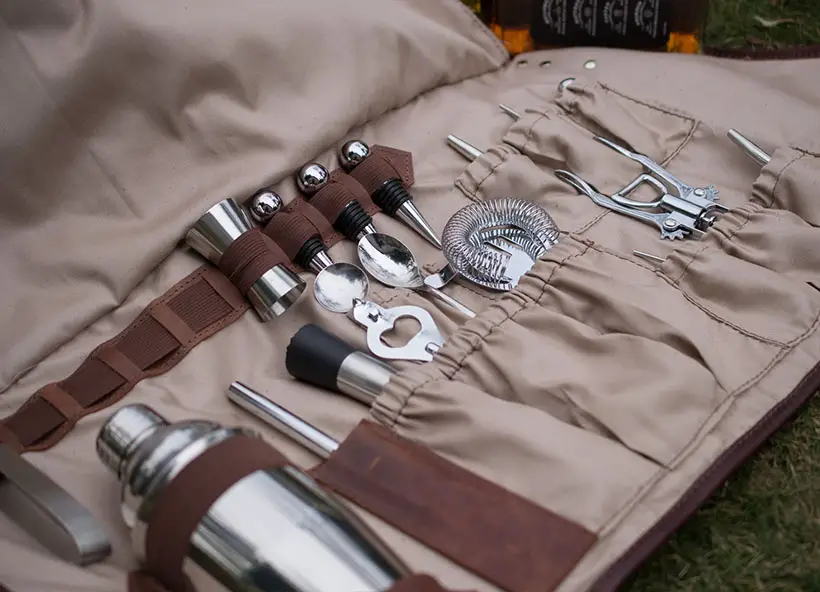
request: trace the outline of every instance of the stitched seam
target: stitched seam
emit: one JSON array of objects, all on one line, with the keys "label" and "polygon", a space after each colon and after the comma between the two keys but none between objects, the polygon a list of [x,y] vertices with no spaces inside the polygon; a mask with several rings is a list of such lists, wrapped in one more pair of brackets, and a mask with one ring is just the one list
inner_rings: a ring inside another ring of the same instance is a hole
[{"label": "stitched seam", "polygon": [[628,96],[617,90],[602,82],[596,83],[606,90],[624,99],[654,110],[685,120],[693,122],[697,120],[690,115],[671,109],[673,108],[653,104]]},{"label": "stitched seam", "polygon": [[805,154],[801,154],[801,155],[794,158],[786,164],[777,176],[774,184],[772,188],[771,199],[766,207],[769,207],[776,202],[776,193],[781,180],[785,172],[794,164],[798,161],[805,157]]},{"label": "stitched seam", "polygon": [[[513,312],[508,314],[490,327],[483,335],[477,337],[469,348],[455,364],[451,372],[447,372],[442,369],[435,369],[450,380],[454,379],[469,357],[477,350],[480,345],[494,330],[515,317],[522,310],[532,305],[539,304],[557,268],[561,267],[570,259],[584,255],[588,250],[588,244],[583,251],[569,255],[555,266],[548,277],[544,280],[537,278],[543,282],[541,293],[532,303],[522,302],[519,308]],[[431,383],[441,379],[436,376],[432,376],[421,382],[410,390],[398,410],[394,413],[389,428],[394,428],[398,420],[402,415],[411,398],[415,395],[418,390]]]}]

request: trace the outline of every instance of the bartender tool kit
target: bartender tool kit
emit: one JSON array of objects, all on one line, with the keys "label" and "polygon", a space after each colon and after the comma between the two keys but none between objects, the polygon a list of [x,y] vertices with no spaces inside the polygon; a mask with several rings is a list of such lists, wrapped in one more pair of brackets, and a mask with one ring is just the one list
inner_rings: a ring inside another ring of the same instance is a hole
[{"label": "bartender tool kit", "polygon": [[[512,195],[470,203],[448,218],[440,238],[407,191],[413,181],[412,158],[408,152],[355,140],[343,144],[337,156],[342,167],[331,172],[317,162],[305,163],[294,176],[301,195],[287,203],[268,187],[250,196],[246,210],[230,198],[218,202],[196,221],[185,236],[186,244],[221,270],[206,269],[151,304],[123,335],[99,348],[78,372],[80,379],[47,386],[41,397],[70,420],[62,424],[48,421],[13,436],[14,447],[0,445],[0,507],[62,558],[84,566],[111,553],[107,538],[88,512],[17,453],[35,449],[46,435],[51,446],[103,397],[121,398],[141,379],[172,367],[193,345],[240,316],[250,304],[262,321],[270,321],[295,306],[307,285],[298,272],[313,271],[313,296],[322,309],[347,316],[366,330],[367,354],[313,323],[298,329],[287,348],[284,365],[295,380],[346,396],[368,408],[387,390],[399,371],[383,360],[431,362],[446,342],[432,315],[422,305],[384,306],[369,299],[369,275],[385,286],[431,295],[469,320],[477,313],[441,289],[457,277],[492,291],[510,292],[562,235],[545,208]],[[146,405],[129,405],[112,414],[99,431],[96,442],[99,458],[121,484],[121,517],[130,530],[134,551],[145,569],[134,577],[156,580],[169,591],[330,592],[447,592],[429,576],[415,575],[340,498],[345,498],[476,575],[509,592],[529,592],[533,581],[552,591],[597,540],[593,532],[487,480],[372,421],[364,420],[345,439],[336,439],[244,383],[235,380],[227,389],[227,399],[322,459],[318,466],[304,473],[253,432],[200,419],[171,423]],[[658,227],[664,239],[700,239],[729,208],[718,202],[716,188],[690,186],[652,160],[601,136],[594,138],[646,170],[617,193],[606,195],[570,170],[555,170],[555,175],[600,206]],[[424,276],[417,256],[400,239],[378,231],[372,216],[380,211],[395,218],[441,252],[448,263],[437,273]],[[419,329],[402,345],[390,346],[386,337],[403,317],[414,319]],[[762,167],[772,156],[734,129],[728,136]],[[328,249],[344,238],[355,242],[359,264],[333,261]],[[446,143],[471,162],[485,153],[453,134]],[[644,184],[659,192],[652,201],[639,201],[629,196]],[[633,254],[660,265],[667,260],[640,250]],[[521,113],[503,103],[500,110],[519,121]],[[69,396],[70,383],[82,389]]]}]

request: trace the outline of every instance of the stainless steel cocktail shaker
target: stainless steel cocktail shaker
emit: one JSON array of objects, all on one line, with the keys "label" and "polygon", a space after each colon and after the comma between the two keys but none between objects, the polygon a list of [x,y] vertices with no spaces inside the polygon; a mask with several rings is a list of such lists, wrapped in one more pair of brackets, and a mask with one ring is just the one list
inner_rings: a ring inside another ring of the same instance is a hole
[{"label": "stainless steel cocktail shaker", "polygon": [[[255,471],[227,488],[212,505],[194,530],[182,568],[185,575],[198,592],[376,592],[385,590],[410,572],[361,521],[299,469],[286,464],[280,468]],[[146,558],[146,535],[158,500],[180,472],[210,448],[237,436],[249,436],[248,432],[238,428],[227,428],[208,421],[188,421],[171,424],[146,406],[132,404],[117,411],[100,430],[97,440],[98,456],[117,476],[122,485],[122,515],[131,530],[134,549],[141,562]]]}]

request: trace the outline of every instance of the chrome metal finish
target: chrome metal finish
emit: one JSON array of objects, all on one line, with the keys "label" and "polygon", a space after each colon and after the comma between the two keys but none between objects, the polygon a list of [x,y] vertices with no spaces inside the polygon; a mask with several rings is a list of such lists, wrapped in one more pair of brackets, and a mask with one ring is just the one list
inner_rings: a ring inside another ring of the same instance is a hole
[{"label": "chrome metal finish", "polygon": [[305,282],[298,276],[282,265],[277,265],[269,270],[258,280],[253,284],[247,294],[247,298],[263,321],[268,321],[284,313],[290,306],[296,302],[306,287]]},{"label": "chrome metal finish", "polygon": [[320,251],[314,256],[308,264],[310,269],[317,274],[334,263],[329,254],[325,251]]},{"label": "chrome metal finish", "polygon": [[342,363],[337,376],[337,387],[339,391],[369,406],[382,391],[396,372],[396,370],[387,364],[373,357],[361,352],[353,352]]},{"label": "chrome metal finish", "polygon": [[514,288],[520,278],[543,253],[558,241],[559,231],[553,220],[545,210],[532,202],[511,198],[504,198],[470,204],[460,210],[448,221],[443,234],[444,254],[453,270],[473,282],[491,289],[506,291]]},{"label": "chrome metal finish", "polygon": [[370,153],[369,147],[365,142],[358,140],[354,140],[346,143],[342,146],[339,152],[339,158],[343,168],[347,170],[351,169],[362,162]]},{"label": "chrome metal finish", "polygon": [[446,140],[449,146],[469,161],[475,160],[480,157],[483,153],[481,150],[458,137],[454,135],[448,135]]},{"label": "chrome metal finish", "polygon": [[424,279],[425,285],[434,288],[440,289],[447,285],[451,280],[458,276],[449,263],[446,263],[438,273],[428,275]]},{"label": "chrome metal finish", "polygon": [[568,77],[559,82],[559,83],[558,87],[560,91],[564,91],[565,90],[574,82],[575,82],[576,78],[572,77]]},{"label": "chrome metal finish", "polygon": [[[243,209],[231,199],[226,199],[212,207],[201,217],[187,233],[186,242],[194,249],[217,266],[223,254],[234,241],[252,228],[251,222]],[[284,313],[298,298],[305,289],[305,283],[281,264],[270,269],[251,286],[247,294],[248,299],[261,319],[267,322]]]},{"label": "chrome metal finish", "polygon": [[259,191],[253,195],[249,202],[248,207],[252,218],[258,223],[264,225],[276,214],[283,208],[283,200],[278,194],[270,190],[265,189]]},{"label": "chrome metal finish", "polygon": [[424,217],[412,201],[408,200],[400,205],[395,214],[396,217],[418,233],[426,240],[441,251],[442,245],[435,231],[429,223]]},{"label": "chrome metal finish", "polygon": [[521,118],[521,114],[510,107],[504,104],[499,104],[499,108],[513,119],[516,121]]},{"label": "chrome metal finish", "polygon": [[355,300],[366,298],[369,288],[369,282],[365,273],[362,269],[352,264],[340,262],[328,266],[318,273],[314,281],[314,296],[320,305],[331,312],[340,313],[347,313],[353,310]]},{"label": "chrome metal finish", "polygon": [[597,67],[597,63],[595,60],[591,59],[587,60],[584,64],[584,68],[588,70],[592,70],[596,68]]},{"label": "chrome metal finish", "polygon": [[646,259],[655,263],[661,264],[665,263],[666,259],[643,251],[637,250],[633,250],[633,254],[639,257]]},{"label": "chrome metal finish", "polygon": [[235,381],[229,387],[227,396],[230,401],[262,420],[281,433],[322,458],[326,459],[340,446],[337,441],[297,416],[241,382]]},{"label": "chrome metal finish", "polygon": [[[328,267],[318,274],[314,282],[314,292],[316,299],[323,308],[336,313],[352,313],[353,320],[367,329],[367,341],[370,352],[383,359],[397,359],[429,361],[444,341],[434,321],[427,311],[417,306],[408,306],[384,308],[372,302],[366,301],[369,285],[365,272],[356,266],[348,263],[337,263]],[[408,343],[400,347],[390,347],[381,341],[382,335],[392,330],[396,321],[403,317],[413,317],[419,322],[421,329]]]},{"label": "chrome metal finish", "polygon": [[92,514],[68,493],[28,461],[6,445],[0,444],[0,510],[47,549],[63,560],[83,566],[99,562],[110,554],[111,550],[108,538],[102,527]]},{"label": "chrome metal finish", "polygon": [[737,145],[751,158],[761,166],[769,164],[771,160],[771,156],[760,147],[735,129],[731,129],[726,133],[732,141]]},{"label": "chrome metal finish", "polygon": [[[691,187],[670,173],[660,165],[643,155],[631,151],[603,137],[596,137],[596,139],[624,156],[643,165],[650,172],[642,174],[621,190],[610,196],[602,194],[593,186],[573,173],[563,170],[555,171],[556,176],[566,182],[601,206],[656,226],[660,229],[662,239],[684,239],[690,237],[701,238],[707,229],[714,224],[716,212],[729,212],[729,208],[717,202],[718,192],[713,186],[703,187]],[[638,201],[626,197],[643,184],[651,185],[658,193],[653,201]]]},{"label": "chrome metal finish", "polygon": [[216,204],[200,217],[186,235],[186,241],[188,245],[217,266],[222,255],[232,242],[244,233],[251,229],[252,224],[244,210],[232,199],[225,199]]},{"label": "chrome metal finish", "polygon": [[98,456],[106,466],[121,479],[124,471],[124,461],[136,447],[157,429],[168,424],[165,420],[151,409],[141,405],[130,405],[122,408],[116,415],[116,421],[108,420],[100,431],[96,440],[96,449]]},{"label": "chrome metal finish", "polygon": [[330,174],[325,167],[317,163],[308,163],[301,167],[296,176],[297,185],[300,191],[305,194],[310,195],[314,194],[326,185],[329,181]]},{"label": "chrome metal finish", "polygon": [[[407,569],[358,518],[345,508],[335,497],[321,489],[312,479],[294,467],[287,465],[280,468],[257,471],[231,485],[213,504],[194,530],[182,570],[198,592],[266,592],[285,590],[300,592],[384,591],[408,573]],[[124,462],[126,470],[122,477],[123,497],[136,519],[132,529],[132,540],[139,558],[145,559],[145,526],[150,519],[158,498],[183,468],[211,447],[246,431],[227,428],[205,421],[192,421],[169,425],[162,419],[163,424],[137,446],[129,446]],[[119,422],[116,412],[103,430]],[[130,428],[118,427],[119,432],[128,433]]]},{"label": "chrome metal finish", "polygon": [[376,233],[378,232],[373,224],[368,224],[355,236],[355,240],[358,241],[365,236]]},{"label": "chrome metal finish", "polygon": [[471,318],[475,316],[475,312],[448,295],[436,288],[425,284],[417,262],[411,250],[399,240],[389,235],[377,233],[365,237],[358,242],[358,256],[365,270],[382,283],[391,287],[411,289],[417,291],[424,291],[430,293],[461,313]]},{"label": "chrome metal finish", "polygon": [[[431,315],[421,307],[415,306],[403,306],[388,308],[384,308],[373,302],[357,300],[353,310],[353,317],[355,321],[367,329],[367,342],[369,350],[376,356],[385,359],[395,359],[425,361],[431,361],[433,356],[444,345],[444,338],[440,333]],[[383,335],[393,330],[397,320],[407,317],[413,318],[420,324],[420,330],[404,345],[400,347],[390,347],[381,340]]]}]

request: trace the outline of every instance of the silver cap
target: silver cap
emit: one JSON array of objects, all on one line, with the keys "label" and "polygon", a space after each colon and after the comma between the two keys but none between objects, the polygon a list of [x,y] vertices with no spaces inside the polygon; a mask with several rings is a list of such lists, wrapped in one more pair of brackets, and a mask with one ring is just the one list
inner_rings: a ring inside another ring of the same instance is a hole
[{"label": "silver cap", "polygon": [[259,224],[266,224],[276,214],[280,211],[283,206],[283,199],[276,193],[267,189],[263,189],[256,192],[251,198],[248,204],[248,207],[252,218]]},{"label": "silver cap", "polygon": [[306,163],[298,172],[296,178],[297,186],[301,192],[308,195],[312,195],[324,187],[329,182],[329,172],[325,167],[317,163]]},{"label": "silver cap", "polygon": [[339,159],[342,167],[349,170],[359,164],[369,155],[370,151],[369,147],[365,142],[358,140],[354,140],[346,143],[342,146],[339,152]]},{"label": "silver cap", "polygon": [[127,459],[136,447],[158,428],[168,425],[167,421],[147,406],[134,404],[122,408],[113,414],[105,423],[99,431],[96,442],[96,448],[98,456],[105,465],[120,478]]}]

